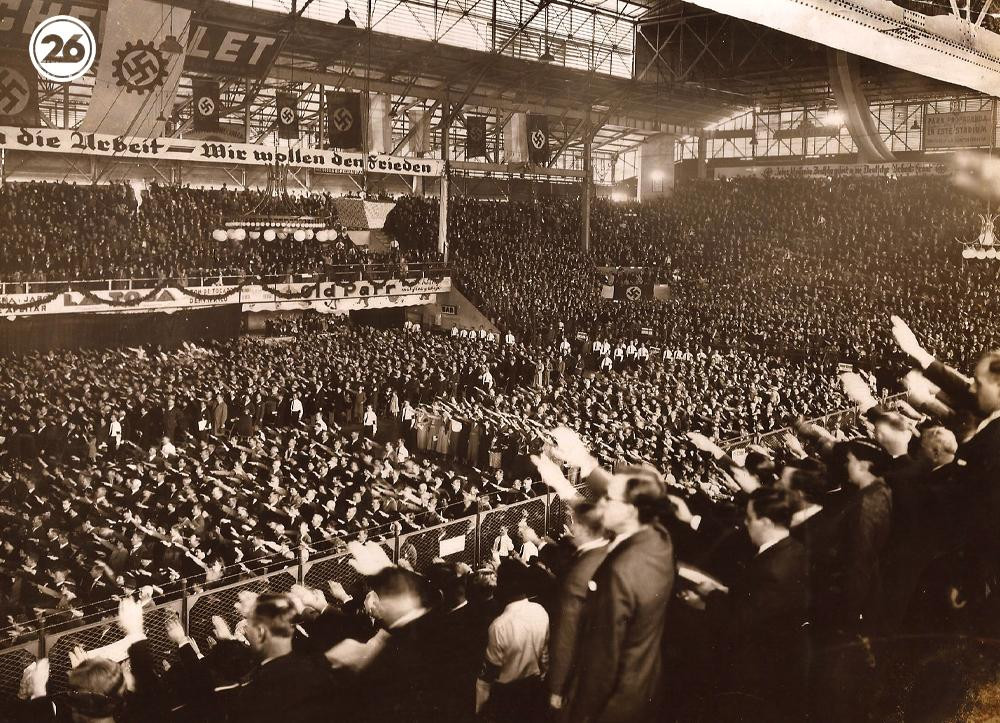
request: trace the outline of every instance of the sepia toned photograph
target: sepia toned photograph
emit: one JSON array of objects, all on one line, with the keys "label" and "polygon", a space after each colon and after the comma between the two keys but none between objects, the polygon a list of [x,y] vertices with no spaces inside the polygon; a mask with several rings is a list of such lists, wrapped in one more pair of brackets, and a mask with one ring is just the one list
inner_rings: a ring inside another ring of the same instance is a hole
[{"label": "sepia toned photograph", "polygon": [[995,0],[0,0],[0,723],[1000,723],[1000,23]]}]

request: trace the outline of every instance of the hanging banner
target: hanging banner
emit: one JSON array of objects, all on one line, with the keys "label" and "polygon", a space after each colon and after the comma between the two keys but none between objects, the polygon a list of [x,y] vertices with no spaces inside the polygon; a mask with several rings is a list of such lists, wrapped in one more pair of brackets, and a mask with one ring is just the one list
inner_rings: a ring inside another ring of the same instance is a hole
[{"label": "hanging banner", "polygon": [[279,139],[298,140],[299,134],[297,104],[297,97],[291,93],[276,93],[276,121]]},{"label": "hanging banner", "polygon": [[466,137],[466,159],[487,157],[487,120],[485,116],[479,115],[465,115]]},{"label": "hanging banner", "polygon": [[326,93],[327,129],[327,143],[330,148],[349,149],[361,149],[363,142],[362,133],[363,127],[361,111],[361,93],[335,92],[331,91]]},{"label": "hanging banner", "polygon": [[368,132],[367,151],[371,153],[388,153],[392,151],[392,120],[390,116],[392,106],[390,96],[383,94],[372,94],[370,97],[368,117]]},{"label": "hanging banner", "polygon": [[220,105],[220,90],[219,83],[215,81],[197,80],[192,82],[193,127],[195,131],[214,132],[219,131]]},{"label": "hanging banner", "polygon": [[413,108],[408,111],[408,118],[411,129],[414,129],[408,144],[408,152],[414,154],[422,154],[430,152],[431,140],[430,114],[424,108]]},{"label": "hanging banner", "polygon": [[532,164],[544,165],[548,163],[550,154],[549,149],[548,116],[536,114],[528,114],[526,128],[528,143],[528,159]]},{"label": "hanging banner", "polygon": [[[110,313],[167,312],[227,304],[241,304],[245,309],[312,308],[322,311],[362,308],[382,308],[426,303],[437,294],[446,293],[451,289],[451,280],[442,269],[440,275],[419,279],[391,279],[379,282],[264,283],[262,279],[249,279],[243,285],[193,285],[187,288],[167,281],[141,289],[121,290],[73,290],[64,288],[49,292],[25,293],[0,293],[0,316],[28,316],[87,312]],[[8,286],[24,287],[21,283]]]},{"label": "hanging banner", "polygon": [[85,132],[97,132],[152,137],[163,135],[166,120],[172,114],[177,88],[184,63],[184,51],[191,13],[186,9],[166,6],[149,0],[109,0],[95,83],[88,110],[80,129]]},{"label": "hanging banner", "polygon": [[993,111],[989,107],[979,111],[935,113],[925,113],[923,137],[925,150],[935,149],[977,147],[990,147],[994,130],[993,125]]},{"label": "hanging banner", "polygon": [[191,24],[185,66],[187,70],[218,76],[243,78],[248,77],[260,78],[265,75],[279,51],[280,45],[278,36],[248,30],[243,30],[201,21],[196,16]]},{"label": "hanging banner", "polygon": [[527,118],[524,112],[516,112],[511,114],[510,120],[504,128],[504,151],[505,161],[509,163],[522,163],[528,160],[527,134],[526,127]]},{"label": "hanging banner", "polygon": [[89,155],[111,158],[139,158],[222,163],[233,165],[272,165],[276,163],[334,173],[386,173],[423,176],[439,176],[443,174],[444,162],[436,159],[414,159],[395,156],[305,148],[292,149],[235,142],[169,138],[141,138],[89,133],[65,129],[49,129],[0,126],[0,147],[9,150]]},{"label": "hanging banner", "polygon": [[22,125],[35,126],[39,124],[38,89],[38,75],[29,62],[13,53],[0,55],[0,125]]},{"label": "hanging banner", "polygon": [[[188,21],[177,23],[190,12],[163,4],[163,14],[174,30],[181,47],[177,52],[185,53],[184,68],[190,71],[225,77],[263,77],[279,51],[280,44],[278,35],[200,19],[196,13],[185,33],[186,40],[181,39],[181,28],[188,26]],[[108,0],[1,0],[0,5],[0,47],[26,49],[31,34],[41,20],[56,15],[70,15],[88,23],[100,47],[109,4]],[[159,13],[148,30],[153,31],[161,25]],[[132,0],[126,0],[126,4],[132,5]]]}]

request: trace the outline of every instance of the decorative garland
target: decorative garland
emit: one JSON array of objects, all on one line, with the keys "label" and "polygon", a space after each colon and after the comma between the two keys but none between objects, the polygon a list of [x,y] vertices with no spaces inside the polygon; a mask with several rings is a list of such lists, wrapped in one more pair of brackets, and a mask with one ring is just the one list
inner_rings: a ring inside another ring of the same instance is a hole
[{"label": "decorative garland", "polygon": [[[103,299],[87,289],[81,289],[75,290],[93,304],[103,304],[118,307],[133,307],[138,306],[151,300],[168,286],[167,281],[161,281],[145,295],[131,299]],[[69,290],[73,290],[71,286]]]},{"label": "decorative garland", "polygon": [[319,284],[305,284],[299,291],[293,292],[286,292],[265,284],[260,278],[260,285],[263,290],[279,298],[291,300],[298,300],[310,298],[317,290]]}]

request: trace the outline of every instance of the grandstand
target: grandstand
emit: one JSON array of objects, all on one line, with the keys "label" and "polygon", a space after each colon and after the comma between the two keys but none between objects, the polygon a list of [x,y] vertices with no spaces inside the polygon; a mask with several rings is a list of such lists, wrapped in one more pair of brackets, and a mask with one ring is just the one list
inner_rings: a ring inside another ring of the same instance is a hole
[{"label": "grandstand", "polygon": [[[1000,355],[995,237],[1000,36],[992,3],[870,0],[528,0],[518,3],[321,0],[80,0],[71,4],[10,0],[0,31],[0,722],[13,721],[623,721],[974,721],[1000,717],[995,634],[1000,584]],[[43,22],[64,46],[90,50],[53,64],[44,59]],[[86,55],[90,64],[65,83],[55,75]]]}]

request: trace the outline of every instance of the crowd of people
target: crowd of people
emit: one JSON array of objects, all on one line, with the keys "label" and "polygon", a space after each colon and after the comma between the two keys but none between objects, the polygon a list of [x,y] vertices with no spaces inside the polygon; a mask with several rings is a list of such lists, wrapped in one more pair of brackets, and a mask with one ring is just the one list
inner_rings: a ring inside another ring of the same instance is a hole
[{"label": "crowd of people", "polygon": [[[579,207],[577,201],[545,198],[532,203],[451,198],[449,210],[449,257],[463,286],[495,322],[530,341],[561,322],[569,333],[585,332],[592,337],[632,338],[648,327],[656,344],[673,349],[742,349],[760,355],[804,356],[872,366],[904,362],[881,335],[880,313],[889,307],[906,316],[951,362],[972,363],[983,339],[996,338],[997,320],[975,312],[987,305],[994,271],[987,265],[968,264],[957,273],[961,248],[956,239],[971,240],[979,236],[981,203],[950,186],[947,176],[908,178],[740,179],[724,182],[694,182],[678,187],[669,199],[638,203],[594,202],[591,218],[591,252],[579,252]],[[602,267],[654,267],[667,282],[670,299],[610,300],[600,298]],[[434,199],[402,198],[385,226],[400,230],[401,248],[433,248],[437,237],[437,204]]]},{"label": "crowd of people", "polygon": [[[396,260],[385,254],[369,254],[366,246],[355,246],[348,232],[339,228],[335,197],[327,193],[273,196],[261,191],[200,189],[152,184],[143,189],[126,184],[88,185],[40,183],[5,183],[0,190],[0,281],[66,281],[120,279],[192,278],[221,275],[317,274],[332,266]],[[338,231],[337,237],[321,242],[313,237],[300,240],[278,228],[274,239],[267,240],[260,231],[250,232],[241,240],[213,238],[213,231],[226,228],[224,224],[253,217],[307,216]],[[409,260],[432,260],[436,254],[409,254]]]},{"label": "crowd of people", "polygon": [[[252,720],[376,719],[525,721],[767,720],[874,720],[884,651],[871,641],[906,630],[991,631],[1000,547],[995,531],[1000,360],[981,351],[997,337],[997,321],[987,313],[990,269],[971,265],[959,271],[956,238],[978,233],[972,202],[937,178],[752,179],[681,187],[671,199],[648,204],[594,204],[592,252],[578,251],[578,211],[571,201],[546,200],[525,204],[453,198],[448,239],[457,282],[501,330],[376,329],[314,316],[272,322],[269,335],[174,349],[75,351],[10,357],[1,368],[0,605],[13,639],[41,614],[56,623],[78,617],[86,605],[122,600],[122,626],[132,639],[130,678],[113,661],[76,659],[70,696],[48,696],[43,661],[25,673],[25,718]],[[206,587],[230,575],[247,577],[356,538],[374,540],[538,495],[551,485],[574,513],[568,534],[542,540],[525,525],[498,538],[489,570],[377,560],[376,546],[351,546],[368,592],[303,589],[242,601],[243,622],[202,655],[176,624],[168,632],[180,649],[166,673],[143,643],[130,598],[157,595],[181,579]],[[385,224],[408,257],[434,253],[437,213],[433,200],[402,198]],[[667,282],[669,299],[602,299],[603,269],[627,268]],[[714,441],[793,424],[782,448],[730,455]],[[851,404],[865,414],[858,427],[833,431],[800,421]],[[203,192],[151,188],[142,207],[190,201]],[[167,274],[199,257],[197,242],[160,269]],[[77,193],[32,183],[14,194]],[[909,390],[906,403],[878,400],[892,386]],[[590,501],[578,497],[566,478],[586,481]],[[80,278],[67,259],[48,266]],[[840,375],[844,362],[875,373]],[[40,256],[16,262],[37,271]]]},{"label": "crowd of people", "polygon": [[[571,424],[610,465],[643,459],[656,463],[679,489],[694,489],[714,499],[731,493],[682,438],[692,428],[716,437],[769,425],[797,413],[817,414],[835,405],[840,392],[827,380],[827,396],[806,394],[824,383],[805,372],[797,378],[779,369],[763,369],[746,355],[699,354],[688,359],[628,358],[602,371],[599,356],[586,343],[564,339],[548,348],[517,343],[512,336],[368,328],[316,314],[273,326],[291,336],[262,340],[251,337],[170,352],[136,349],[32,354],[9,360],[0,373],[5,402],[2,427],[5,492],[3,544],[11,555],[3,562],[0,607],[14,626],[32,621],[39,609],[62,620],[88,606],[150,585],[161,590],[183,578],[211,582],[234,570],[249,574],[266,567],[267,559],[296,559],[296,549],[370,529],[384,535],[392,522],[410,529],[473,512],[488,499],[508,503],[532,495],[529,455],[546,445],[545,428]],[[764,385],[768,372],[789,381],[782,387]],[[74,502],[84,498],[94,503],[83,510]]]},{"label": "crowd of people", "polygon": [[[298,585],[286,593],[245,594],[238,603],[243,618],[234,630],[216,618],[212,649],[202,652],[177,620],[167,620],[166,636],[180,647],[174,663],[164,667],[146,644],[141,606],[126,597],[118,609],[131,669],[124,676],[115,660],[75,650],[68,694],[48,695],[48,661],[35,661],[24,671],[20,720],[223,720],[494,721],[838,721],[884,720],[885,706],[902,706],[905,718],[976,720],[992,711],[965,669],[941,676],[939,666],[898,701],[899,688],[882,689],[894,635],[994,630],[1000,540],[994,522],[1000,510],[996,484],[1000,461],[1000,351],[985,352],[967,376],[935,359],[904,321],[893,316],[890,335],[915,366],[907,376],[909,402],[892,407],[880,404],[859,374],[844,373],[839,382],[869,423],[868,434],[842,440],[816,425],[801,423],[774,455],[735,460],[704,435],[689,433],[688,439],[738,490],[728,503],[705,504],[695,495],[679,494],[654,466],[640,463],[610,471],[578,434],[565,426],[547,430],[548,446],[529,457],[538,477],[564,500],[572,512],[565,534],[541,539],[525,525],[517,532],[532,545],[532,555],[517,556],[502,548],[491,566],[479,571],[439,559],[419,572],[393,564],[379,544],[351,542],[352,565],[365,579],[364,595],[353,597],[336,584],[322,591]],[[586,493],[580,496],[562,471],[578,469]]]}]

